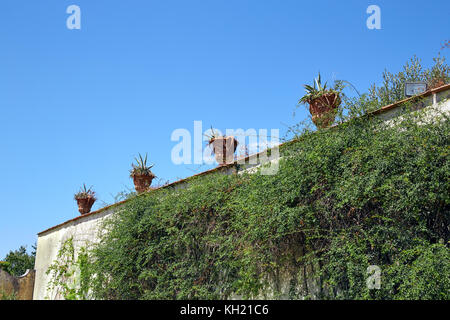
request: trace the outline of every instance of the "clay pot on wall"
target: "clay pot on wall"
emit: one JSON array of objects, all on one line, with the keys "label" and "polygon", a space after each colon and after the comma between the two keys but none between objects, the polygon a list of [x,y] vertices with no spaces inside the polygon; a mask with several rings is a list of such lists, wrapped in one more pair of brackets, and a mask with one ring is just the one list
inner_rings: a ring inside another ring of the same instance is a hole
[{"label": "clay pot on wall", "polygon": [[330,126],[334,121],[337,113],[337,109],[341,102],[339,95],[336,93],[327,93],[312,100],[310,104],[309,110],[312,116],[312,120],[315,125],[319,128],[325,128]]},{"label": "clay pot on wall", "polygon": [[214,137],[210,139],[209,144],[211,146],[215,156],[215,158],[219,165],[225,165],[234,162],[234,154],[238,145],[238,141],[232,136],[224,136],[220,137]]},{"label": "clay pot on wall", "polygon": [[132,168],[130,172],[130,176],[133,180],[137,193],[141,193],[147,191],[149,188],[153,179],[156,177],[151,171],[153,165],[147,165],[147,153],[144,158],[140,153],[139,156],[135,158],[136,164],[132,163]]},{"label": "clay pot on wall", "polygon": [[96,200],[94,197],[89,197],[87,198],[83,198],[77,199],[78,209],[81,214],[86,214],[90,212],[92,207],[92,206]]},{"label": "clay pot on wall", "polygon": [[133,180],[137,193],[141,193],[144,192],[149,189],[150,186],[155,176],[152,174],[148,175],[135,175],[133,176]]},{"label": "clay pot on wall", "polygon": [[74,198],[77,202],[78,207],[79,211],[82,215],[85,214],[89,213],[92,207],[92,206],[95,202],[96,201],[95,192],[91,190],[91,188],[88,189],[84,183],[82,188],[81,188],[79,192],[74,195]]},{"label": "clay pot on wall", "polygon": [[322,84],[320,72],[317,78],[314,79],[313,85],[309,85],[305,84],[304,86],[306,93],[299,101],[299,104],[309,104],[309,110],[311,114],[313,123],[320,129],[328,127],[333,123],[336,117],[339,105],[341,104],[340,94],[344,88],[344,82],[337,79],[332,87],[327,87],[327,83]]}]

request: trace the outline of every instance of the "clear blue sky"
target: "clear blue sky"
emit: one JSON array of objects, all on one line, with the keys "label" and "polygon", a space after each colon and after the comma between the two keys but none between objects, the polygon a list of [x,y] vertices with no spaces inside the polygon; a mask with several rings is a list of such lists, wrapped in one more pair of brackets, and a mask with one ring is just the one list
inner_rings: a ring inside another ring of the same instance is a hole
[{"label": "clear blue sky", "polygon": [[[73,196],[83,182],[94,186],[99,198],[93,209],[112,202],[115,194],[133,186],[128,171],[135,154],[148,152],[156,176],[172,181],[210,167],[174,165],[171,160],[171,150],[176,143],[169,140],[173,130],[184,127],[192,132],[194,120],[202,120],[205,128],[279,128],[283,134],[286,130],[285,124],[292,124],[307,117],[305,109],[291,117],[298,99],[303,93],[302,84],[311,82],[319,70],[325,80],[334,77],[350,81],[362,92],[372,83],[379,82],[384,67],[396,72],[414,53],[430,66],[441,44],[450,37],[450,1],[396,0],[297,1],[276,0],[130,1],[54,0],[42,1],[2,0],[0,7],[0,243],[0,260],[10,251],[25,243],[30,250],[38,232],[77,216],[78,212]],[[371,3],[381,7],[381,30],[368,30],[366,9]],[[81,8],[81,30],[68,30],[66,8],[73,3]]]}]

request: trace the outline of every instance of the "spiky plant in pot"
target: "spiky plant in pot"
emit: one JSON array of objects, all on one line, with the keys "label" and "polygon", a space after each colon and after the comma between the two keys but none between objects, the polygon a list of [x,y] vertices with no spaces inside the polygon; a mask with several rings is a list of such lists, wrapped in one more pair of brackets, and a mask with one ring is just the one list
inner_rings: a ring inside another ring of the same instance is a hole
[{"label": "spiky plant in pot", "polygon": [[318,78],[314,79],[313,86],[307,85],[303,85],[307,93],[299,100],[299,104],[309,104],[309,110],[312,116],[313,123],[319,128],[324,128],[330,126],[334,121],[337,113],[337,109],[341,103],[340,95],[344,87],[343,82],[339,80],[335,81],[334,87],[328,87],[326,82],[322,86],[320,72]]},{"label": "spiky plant in pot", "polygon": [[211,133],[208,145],[210,145],[215,156],[215,158],[219,165],[225,165],[234,162],[234,154],[238,145],[238,141],[232,136],[221,136],[216,133],[211,126]]},{"label": "spiky plant in pot", "polygon": [[74,198],[77,202],[78,208],[80,213],[83,214],[89,213],[93,204],[94,204],[97,199],[96,198],[95,193],[91,188],[93,187],[87,188],[85,184],[83,184],[83,186],[74,196]]},{"label": "spiky plant in pot", "polygon": [[141,193],[147,190],[150,186],[152,181],[155,177],[151,170],[154,165],[147,165],[147,153],[144,158],[140,153],[137,158],[135,156],[136,164],[132,163],[132,168],[130,171],[130,176],[133,180],[137,193]]}]

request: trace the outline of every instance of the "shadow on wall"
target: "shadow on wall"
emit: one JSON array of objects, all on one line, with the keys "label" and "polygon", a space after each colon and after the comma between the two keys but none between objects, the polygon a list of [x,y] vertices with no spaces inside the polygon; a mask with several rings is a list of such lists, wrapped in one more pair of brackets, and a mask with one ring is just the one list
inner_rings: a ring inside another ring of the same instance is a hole
[{"label": "shadow on wall", "polygon": [[32,300],[33,296],[34,283],[35,279],[35,270],[28,269],[25,274],[19,277],[15,277],[11,275],[5,271],[0,269],[0,300],[4,299],[27,300]]}]

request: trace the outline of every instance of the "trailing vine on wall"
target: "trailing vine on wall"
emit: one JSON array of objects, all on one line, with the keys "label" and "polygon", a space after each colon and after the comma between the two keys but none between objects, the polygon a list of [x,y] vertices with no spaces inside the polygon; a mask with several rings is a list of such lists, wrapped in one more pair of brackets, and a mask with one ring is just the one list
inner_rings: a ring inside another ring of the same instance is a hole
[{"label": "trailing vine on wall", "polygon": [[[47,292],[53,296],[52,298],[63,298],[67,300],[71,300],[88,299],[88,279],[89,275],[88,271],[89,265],[88,253],[86,247],[81,247],[75,252],[72,236],[62,243],[61,247],[58,252],[56,258],[47,270],[45,274],[50,275],[50,280],[47,287]],[[46,299],[51,298],[48,295]]]}]

